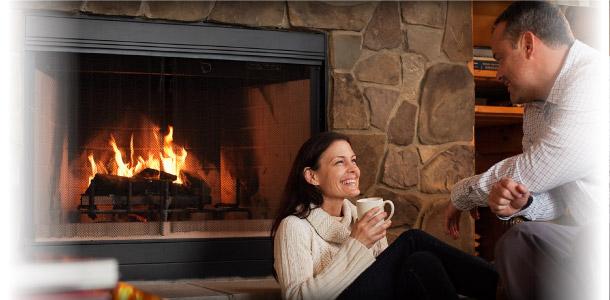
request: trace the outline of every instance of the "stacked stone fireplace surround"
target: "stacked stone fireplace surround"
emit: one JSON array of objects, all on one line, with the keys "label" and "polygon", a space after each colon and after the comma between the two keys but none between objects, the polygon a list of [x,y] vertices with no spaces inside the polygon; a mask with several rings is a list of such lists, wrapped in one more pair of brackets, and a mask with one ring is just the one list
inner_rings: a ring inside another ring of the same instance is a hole
[{"label": "stacked stone fireplace surround", "polygon": [[217,2],[79,1],[73,2],[21,2],[20,9],[59,11],[70,14],[105,15],[154,21],[165,20],[192,23],[215,23],[254,28],[275,29],[285,31],[313,31],[327,33],[329,58],[328,75],[329,81],[327,109],[328,130],[349,134],[362,171],[360,184],[362,193],[367,196],[381,196],[394,201],[397,210],[388,236],[391,240],[407,229],[420,228],[469,253],[474,253],[474,225],[468,214],[462,214],[460,239],[454,240],[444,233],[443,216],[452,186],[461,179],[474,174],[473,126],[474,122],[474,81],[468,66],[472,58],[472,11],[470,2]]}]

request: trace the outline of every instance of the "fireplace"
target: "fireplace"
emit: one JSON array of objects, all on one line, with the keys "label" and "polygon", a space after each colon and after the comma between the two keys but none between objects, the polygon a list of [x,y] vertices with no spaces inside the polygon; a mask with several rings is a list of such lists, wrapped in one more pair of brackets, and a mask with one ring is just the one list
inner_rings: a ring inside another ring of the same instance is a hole
[{"label": "fireplace", "polygon": [[33,109],[28,122],[34,156],[29,166],[34,176],[27,219],[32,220],[30,248],[34,254],[43,253],[118,257],[122,279],[142,279],[269,274],[271,267],[271,242],[268,237],[271,220],[278,208],[282,189],[292,161],[301,144],[312,134],[325,129],[325,93],[326,39],[323,34],[249,29],[203,24],[198,25],[43,13],[25,16],[25,33],[27,101]]}]

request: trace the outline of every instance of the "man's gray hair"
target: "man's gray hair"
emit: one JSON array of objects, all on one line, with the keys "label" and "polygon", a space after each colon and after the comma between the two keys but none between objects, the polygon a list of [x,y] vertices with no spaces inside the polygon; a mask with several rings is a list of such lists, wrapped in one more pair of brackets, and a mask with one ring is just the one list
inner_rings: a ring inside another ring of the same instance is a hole
[{"label": "man's gray hair", "polygon": [[547,2],[539,1],[517,1],[512,4],[495,20],[493,27],[494,31],[499,23],[506,22],[504,34],[512,43],[515,48],[518,40],[524,32],[530,31],[539,38],[547,45],[551,47],[557,47],[563,45],[569,46],[573,43],[574,39],[570,26],[564,15],[558,7]]}]

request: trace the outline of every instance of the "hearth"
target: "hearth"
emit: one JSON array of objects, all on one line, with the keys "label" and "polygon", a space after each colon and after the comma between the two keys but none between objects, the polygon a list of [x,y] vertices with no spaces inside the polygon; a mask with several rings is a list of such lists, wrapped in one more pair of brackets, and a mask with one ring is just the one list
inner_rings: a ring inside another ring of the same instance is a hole
[{"label": "hearth", "polygon": [[[269,230],[291,162],[301,144],[312,134],[325,128],[325,35],[315,33],[289,32],[95,17],[32,13],[25,16],[28,100],[33,109],[29,120],[34,156],[30,166],[34,180],[28,219],[33,220],[30,247],[34,253],[53,253],[95,256],[115,256],[120,260],[122,279],[143,279],[268,274],[271,264]],[[249,247],[245,254],[241,247]]]}]

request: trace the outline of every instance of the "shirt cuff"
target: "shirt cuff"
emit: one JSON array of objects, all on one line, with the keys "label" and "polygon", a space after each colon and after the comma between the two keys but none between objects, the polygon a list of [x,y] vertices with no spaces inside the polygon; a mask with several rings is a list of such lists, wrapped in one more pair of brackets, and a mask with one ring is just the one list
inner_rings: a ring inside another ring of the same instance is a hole
[{"label": "shirt cuff", "polygon": [[462,211],[466,211],[478,206],[472,198],[473,197],[480,197],[475,194],[476,190],[474,186],[476,183],[476,176],[472,176],[464,179],[455,184],[451,190],[451,194],[450,199],[453,204],[458,210]]},{"label": "shirt cuff", "polygon": [[535,216],[531,215],[531,211],[535,211],[535,207],[537,206],[537,203],[534,198],[531,194],[528,200],[527,204],[519,211],[512,215],[504,217],[500,216],[496,216],[500,219],[506,221],[519,216],[526,218],[528,220],[535,220]]}]

